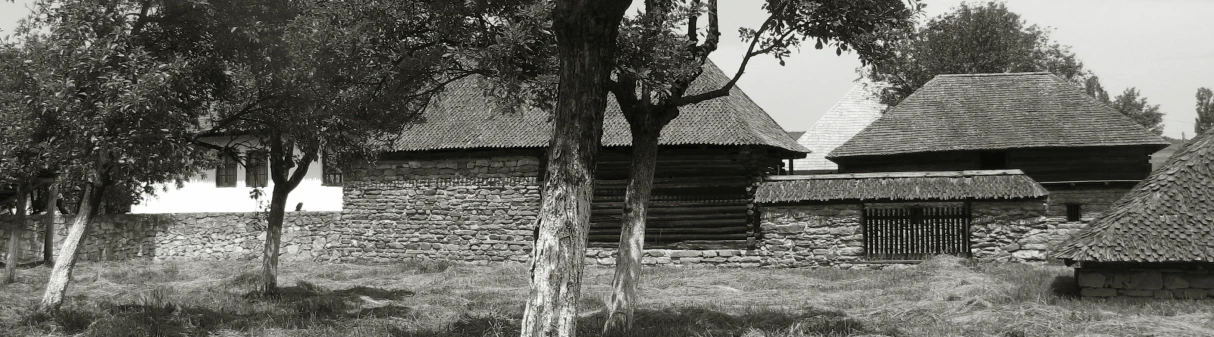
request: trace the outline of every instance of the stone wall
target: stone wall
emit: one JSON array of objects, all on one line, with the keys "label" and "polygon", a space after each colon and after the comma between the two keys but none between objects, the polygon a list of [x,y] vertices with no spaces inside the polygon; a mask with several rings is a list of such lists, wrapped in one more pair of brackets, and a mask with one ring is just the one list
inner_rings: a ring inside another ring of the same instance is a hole
[{"label": "stone wall", "polygon": [[344,187],[345,199],[341,225],[336,231],[343,243],[335,251],[341,261],[387,262],[413,258],[455,260],[483,263],[508,261],[525,262],[531,252],[536,218],[540,205],[539,158],[532,156],[482,156],[469,155],[419,160],[380,161],[375,168],[359,170],[354,180],[347,181]]},{"label": "stone wall", "polygon": [[1097,213],[1085,213],[1083,218],[1074,222],[1066,221],[1065,210],[1061,216],[1048,214],[1046,204],[1040,200],[1029,200],[1025,201],[997,201],[975,202],[971,204],[972,219],[971,226],[971,246],[974,257],[983,260],[1027,262],[1045,262],[1051,249],[1074,233],[1086,226]]},{"label": "stone wall", "polygon": [[1076,270],[1077,283],[1081,290],[1081,295],[1087,297],[1142,297],[1199,299],[1214,296],[1214,263],[1105,263],[1083,262]]},{"label": "stone wall", "polygon": [[[78,253],[81,260],[90,261],[147,258],[159,260],[203,260],[258,259],[264,246],[265,213],[179,213],[175,214],[137,214],[99,215],[94,219]],[[327,249],[340,242],[334,232],[339,216],[338,212],[287,212],[284,221],[280,258],[286,261],[303,260],[330,260],[334,258]],[[2,216],[0,224],[5,230],[2,237],[3,244],[7,246],[9,230],[14,224],[25,222],[21,243],[21,262],[26,263],[42,260],[42,228],[40,216]],[[55,255],[67,230],[65,221],[69,221],[71,217],[60,216],[55,229]],[[7,253],[6,247],[0,257]]]}]

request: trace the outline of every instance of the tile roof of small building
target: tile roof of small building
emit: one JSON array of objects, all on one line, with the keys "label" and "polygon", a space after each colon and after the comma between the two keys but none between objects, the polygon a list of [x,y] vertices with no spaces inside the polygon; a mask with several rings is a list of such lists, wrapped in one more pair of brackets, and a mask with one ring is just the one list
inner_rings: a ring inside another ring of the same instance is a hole
[{"label": "tile roof of small building", "polygon": [[1047,190],[1020,170],[976,170],[972,171],[871,173],[786,176],[773,176],[760,184],[755,196],[756,202],[765,203],[845,201],[918,201],[922,200],[1003,199],[1038,198],[1048,196]]},{"label": "tile roof of small building", "polygon": [[[547,112],[531,109],[512,114],[499,113],[484,96],[475,78],[454,83],[423,114],[424,120],[408,128],[390,147],[397,151],[421,151],[451,149],[518,148],[535,148],[547,146],[550,137],[551,123]],[[659,140],[661,145],[753,145],[768,146],[796,153],[809,152],[786,133],[766,112],[736,86],[726,96],[682,107],[679,116],[665,127]],[[614,98],[609,96],[609,103],[604,122],[603,146],[627,146],[631,144],[630,130]],[[729,78],[716,66],[709,63],[704,71],[687,92],[691,95],[715,89],[728,82]]]},{"label": "tile roof of small building", "polygon": [[1050,73],[1010,73],[1006,74],[966,74],[938,75],[847,142],[832,151],[826,158],[960,150],[988,150],[1041,147],[1078,147],[1144,145],[1162,148],[1168,145],[1166,141],[1105,104],[1093,99],[1076,86]]},{"label": "tile roof of small building", "polygon": [[877,94],[882,85],[868,82],[863,82],[856,85],[841,98],[823,115],[814,124],[805,134],[797,138],[797,142],[811,151],[805,159],[798,159],[794,161],[794,170],[834,171],[838,169],[837,164],[825,158],[827,154],[850,139],[880,117],[887,106],[881,103]]},{"label": "tile roof of small building", "polygon": [[1075,261],[1121,262],[1214,262],[1214,133],[1193,140],[1171,156],[1163,166],[1153,171],[1150,176],[1113,205],[1111,210],[1100,215],[1087,226],[1063,242],[1055,252],[1054,257]]}]

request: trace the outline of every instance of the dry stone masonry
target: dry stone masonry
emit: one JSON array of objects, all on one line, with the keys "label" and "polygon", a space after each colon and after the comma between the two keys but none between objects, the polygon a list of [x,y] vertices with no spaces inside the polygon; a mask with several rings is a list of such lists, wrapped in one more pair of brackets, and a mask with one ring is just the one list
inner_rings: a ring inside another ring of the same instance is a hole
[{"label": "dry stone masonry", "polygon": [[1076,270],[1077,281],[1081,291],[1081,295],[1087,297],[1142,297],[1200,299],[1214,296],[1214,263],[1111,263],[1083,262]]}]

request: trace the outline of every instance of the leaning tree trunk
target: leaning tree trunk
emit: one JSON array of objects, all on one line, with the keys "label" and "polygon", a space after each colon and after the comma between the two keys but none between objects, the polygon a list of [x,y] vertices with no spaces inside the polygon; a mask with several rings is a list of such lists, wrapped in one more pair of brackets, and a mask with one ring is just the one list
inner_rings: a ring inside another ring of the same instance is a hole
[{"label": "leaning tree trunk", "polygon": [[290,191],[285,188],[284,184],[275,184],[272,190],[272,194],[266,230],[266,239],[263,254],[262,280],[261,291],[263,295],[272,295],[276,294],[278,289],[276,280],[276,276],[278,272],[278,259],[281,242],[281,234],[285,213],[286,202]]},{"label": "leaning tree trunk", "polygon": [[60,250],[49,278],[47,287],[40,305],[41,311],[48,312],[58,310],[63,301],[67,287],[71,279],[71,274],[77,259],[77,252],[92,220],[101,204],[105,188],[105,184],[94,185],[89,183],[84,186],[81,194],[82,202],[69,228]]},{"label": "leaning tree trunk", "polygon": [[48,266],[53,265],[53,248],[55,231],[54,228],[56,217],[56,208],[58,197],[58,181],[54,180],[47,188],[47,193],[43,231],[43,263]]},{"label": "leaning tree trunk", "polygon": [[4,284],[10,284],[16,282],[16,268],[19,263],[19,258],[20,252],[19,248],[21,235],[25,226],[26,204],[26,192],[22,186],[18,186],[16,204],[16,213],[17,217],[16,221],[12,223],[8,233],[9,235],[5,273]]},{"label": "leaning tree trunk", "polygon": [[602,133],[603,116],[607,103],[607,84],[611,73],[618,27],[630,0],[562,0],[557,2],[554,14],[554,28],[558,42],[560,66],[559,84],[552,137],[548,149],[548,169],[542,194],[538,235],[533,253],[531,286],[521,328],[521,336],[575,336],[577,311],[589,223],[595,166]]},{"label": "leaning tree trunk", "polygon": [[661,124],[656,124],[652,114],[645,114],[630,122],[632,135],[632,150],[629,180],[625,194],[621,236],[616,261],[616,268],[612,286],[612,294],[607,310],[608,314],[603,331],[606,333],[629,330],[633,323],[644,248],[647,208],[651,197],[654,180]]}]

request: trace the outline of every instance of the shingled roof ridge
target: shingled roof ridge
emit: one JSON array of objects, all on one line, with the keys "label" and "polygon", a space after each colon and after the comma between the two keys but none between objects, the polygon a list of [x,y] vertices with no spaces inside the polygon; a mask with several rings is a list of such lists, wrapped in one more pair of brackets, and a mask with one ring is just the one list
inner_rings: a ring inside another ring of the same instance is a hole
[{"label": "shingled roof ridge", "polygon": [[994,73],[969,73],[947,74],[939,74],[935,77],[976,77],[999,76],[1018,76],[1041,75],[1057,75],[1050,72],[1043,72],[1039,71],[1037,72],[1016,72]]}]

